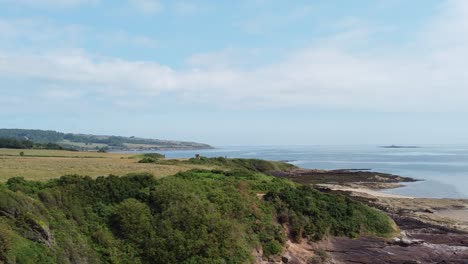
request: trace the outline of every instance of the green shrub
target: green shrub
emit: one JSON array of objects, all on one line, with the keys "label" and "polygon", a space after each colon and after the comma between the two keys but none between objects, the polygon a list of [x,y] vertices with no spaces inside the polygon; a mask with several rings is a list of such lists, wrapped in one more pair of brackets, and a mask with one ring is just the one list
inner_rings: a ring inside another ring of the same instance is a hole
[{"label": "green shrub", "polygon": [[6,184],[8,188],[9,189],[16,192],[20,191],[21,192],[28,194],[32,194],[36,193],[41,189],[44,184],[40,182],[27,181],[22,177],[15,177],[9,179]]},{"label": "green shrub", "polygon": [[8,226],[5,225],[0,222],[0,263],[4,262],[7,263],[8,261],[8,253],[11,248],[11,231],[10,231]]},{"label": "green shrub", "polygon": [[165,155],[158,153],[146,153],[142,154],[130,157],[130,159],[137,159],[135,158],[141,159],[137,162],[140,163],[154,163],[160,160],[165,159]]},{"label": "green shrub", "polygon": [[141,155],[142,157],[147,158],[160,159],[164,159],[165,157],[165,155],[158,153],[145,153]]},{"label": "green shrub", "polygon": [[0,148],[4,148],[21,149],[28,149],[32,148],[34,143],[31,141],[22,139],[8,138],[4,138],[0,137]]},{"label": "green shrub", "polygon": [[346,197],[338,195],[325,194],[307,186],[301,186],[297,188],[291,187],[275,192],[270,192],[264,197],[275,205],[280,221],[287,222],[290,224],[292,237],[298,241],[305,237],[314,240],[321,240],[325,235],[344,236],[355,237],[361,234],[373,234],[385,237],[394,232],[392,221],[383,213],[360,203],[355,202]]},{"label": "green shrub", "polygon": [[283,250],[283,245],[278,242],[279,241],[273,240],[271,241],[269,241],[263,244],[263,251],[265,256],[279,255]]},{"label": "green shrub", "polygon": [[[291,234],[297,241],[303,238],[320,239],[325,235],[356,236],[362,234],[385,235],[393,231],[389,218],[381,212],[341,196],[323,194],[309,187],[299,186],[289,181],[268,176],[260,171],[280,168],[281,164],[248,160],[210,159],[202,158],[198,161],[221,165],[228,170],[191,170],[157,180],[151,174],[131,174],[121,177],[112,176],[92,178],[79,176],[66,176],[43,183],[28,181],[21,178],[12,178],[0,190],[0,232],[4,223],[10,231],[0,233],[0,256],[16,255],[18,263],[73,263],[252,263],[251,248],[262,246],[265,256],[281,254],[286,238],[281,223],[290,225]],[[9,243],[12,233],[18,243]],[[266,193],[263,200],[259,198],[258,193]]]},{"label": "green shrub", "polygon": [[119,237],[123,238],[135,243],[142,243],[149,240],[151,234],[152,228],[152,216],[149,208],[146,204],[139,201],[133,198],[130,198],[125,200],[121,203],[116,206],[114,215],[112,216],[113,220],[113,225],[111,226],[115,231]]},{"label": "green shrub", "polygon": [[157,161],[158,160],[150,157],[146,157],[138,161],[138,163],[156,163]]},{"label": "green shrub", "polygon": [[107,153],[108,149],[107,147],[102,147],[98,149],[97,152],[100,153]]}]

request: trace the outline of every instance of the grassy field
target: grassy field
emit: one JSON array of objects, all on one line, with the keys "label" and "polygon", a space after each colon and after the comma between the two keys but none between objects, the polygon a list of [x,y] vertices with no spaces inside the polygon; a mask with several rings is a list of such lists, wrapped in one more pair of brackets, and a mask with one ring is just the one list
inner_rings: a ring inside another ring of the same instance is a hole
[{"label": "grassy field", "polygon": [[141,148],[150,148],[155,147],[154,145],[146,144],[140,144],[128,143],[124,143],[123,145],[128,148],[134,149]]},{"label": "grassy field", "polygon": [[[6,149],[0,149],[0,182],[3,182],[12,177],[23,177],[30,180],[45,180],[62,176],[75,174],[95,177],[100,176],[105,176],[111,174],[121,176],[129,173],[148,172],[158,177],[172,175],[178,172],[196,168],[205,169],[213,169],[213,166],[193,164],[178,164],[174,165],[168,164],[138,163],[138,159],[132,158],[132,154],[103,153],[91,152],[77,152],[54,150],[28,150]],[[20,151],[24,151],[24,156],[20,156]]]},{"label": "grassy field", "polygon": [[95,143],[86,144],[82,142],[74,142],[67,140],[61,140],[63,141],[59,141],[58,144],[62,144],[79,147],[80,148],[95,149],[96,147],[98,148],[102,148],[107,146],[107,144],[103,144]]}]

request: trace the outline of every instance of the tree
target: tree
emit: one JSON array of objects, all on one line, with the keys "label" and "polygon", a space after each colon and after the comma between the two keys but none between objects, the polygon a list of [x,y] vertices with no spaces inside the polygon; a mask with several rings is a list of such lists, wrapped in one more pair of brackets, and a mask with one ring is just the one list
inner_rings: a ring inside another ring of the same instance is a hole
[{"label": "tree", "polygon": [[125,200],[116,207],[114,217],[115,229],[120,237],[127,239],[136,243],[142,243],[148,240],[150,234],[152,229],[151,221],[152,219],[150,208],[146,204],[139,201],[133,198]]},{"label": "tree", "polygon": [[107,148],[105,147],[100,148],[97,152],[102,153],[107,153]]}]

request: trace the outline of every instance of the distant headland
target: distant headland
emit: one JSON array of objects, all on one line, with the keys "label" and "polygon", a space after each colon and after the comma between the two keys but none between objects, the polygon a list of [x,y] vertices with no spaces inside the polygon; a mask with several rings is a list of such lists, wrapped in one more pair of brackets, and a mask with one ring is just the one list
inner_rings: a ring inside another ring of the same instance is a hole
[{"label": "distant headland", "polygon": [[145,138],[104,135],[81,134],[73,133],[63,133],[55,131],[31,129],[0,129],[0,138],[24,141],[29,141],[36,144],[55,144],[67,149],[86,151],[95,151],[99,150],[104,151],[151,151],[174,150],[187,150],[212,149],[213,147],[207,144],[194,142],[170,140],[165,140]]}]

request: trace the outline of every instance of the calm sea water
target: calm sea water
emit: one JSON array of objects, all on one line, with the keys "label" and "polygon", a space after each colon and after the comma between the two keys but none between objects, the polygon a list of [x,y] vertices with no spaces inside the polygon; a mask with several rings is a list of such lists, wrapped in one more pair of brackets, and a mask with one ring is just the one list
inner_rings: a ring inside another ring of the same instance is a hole
[{"label": "calm sea water", "polygon": [[448,198],[468,198],[468,146],[423,146],[413,149],[387,149],[374,146],[263,146],[261,147],[218,147],[212,150],[186,151],[170,151],[162,152],[169,158],[185,158],[192,157],[197,153],[209,157],[226,156],[230,158],[256,158],[272,160],[286,160],[295,165],[305,168],[330,169],[370,169],[374,171],[390,173],[425,180],[408,184],[404,187],[384,191],[390,193],[419,197]]}]

